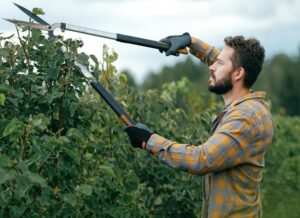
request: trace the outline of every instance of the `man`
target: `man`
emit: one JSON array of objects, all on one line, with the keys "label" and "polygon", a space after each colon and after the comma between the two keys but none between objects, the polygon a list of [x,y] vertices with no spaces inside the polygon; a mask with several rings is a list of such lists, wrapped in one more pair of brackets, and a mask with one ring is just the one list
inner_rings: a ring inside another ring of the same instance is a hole
[{"label": "man", "polygon": [[198,39],[190,37],[188,33],[182,35],[166,37],[163,41],[172,45],[165,55],[178,55],[177,50],[181,48],[189,47],[189,51],[209,66],[210,76],[208,83],[209,91],[223,95],[225,105],[221,113],[213,122],[211,135],[205,143],[197,146],[177,143],[153,133],[144,124],[138,124],[125,129],[130,139],[132,145],[146,150],[155,156],[163,163],[171,167],[204,176],[203,189],[202,217],[262,217],[262,207],[259,186],[262,176],[265,155],[273,137],[273,126],[269,109],[264,99],[266,94],[262,92],[252,92],[251,88],[255,82],[261,70],[264,59],[264,49],[255,38],[246,39],[242,36],[228,37],[224,39],[225,45],[221,52],[215,48]]}]

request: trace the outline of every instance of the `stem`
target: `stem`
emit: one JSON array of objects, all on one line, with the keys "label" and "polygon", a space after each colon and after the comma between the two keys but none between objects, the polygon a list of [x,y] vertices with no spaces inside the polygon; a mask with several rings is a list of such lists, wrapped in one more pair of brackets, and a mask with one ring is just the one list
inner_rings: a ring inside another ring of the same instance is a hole
[{"label": "stem", "polygon": [[15,190],[15,187],[16,181],[13,181],[11,186],[9,186],[11,187],[6,190],[12,193],[11,194],[10,200],[5,206],[3,214],[7,213],[8,217],[10,217],[10,214],[9,214],[11,210],[13,204],[10,202],[14,202],[14,194],[15,194],[13,190]]},{"label": "stem", "polygon": [[111,159],[112,155],[112,119],[109,119],[109,156]]},{"label": "stem", "polygon": [[110,83],[109,78],[105,69],[105,62],[106,64],[106,69],[108,69],[108,65],[107,62],[103,61],[105,60],[105,54],[103,50],[102,57],[103,63],[101,64],[102,66],[102,71],[104,74],[105,80],[106,78],[107,87],[111,86],[110,85]]},{"label": "stem", "polygon": [[40,174],[44,166],[51,156],[50,154],[48,157],[44,159],[44,160],[38,167],[38,171]]},{"label": "stem", "polygon": [[105,69],[103,67],[103,72],[106,80],[107,86],[108,88],[110,85],[110,83],[109,78]]},{"label": "stem", "polygon": [[24,131],[24,133],[22,135],[19,139],[21,144],[22,149],[21,152],[21,158],[23,161],[26,157],[27,150],[26,147],[26,143],[27,145],[26,140],[27,130],[25,126]]},{"label": "stem", "polygon": [[[29,25],[28,30],[28,37],[31,37],[31,27]],[[29,22],[32,22],[32,18],[30,16],[29,18]]]},{"label": "stem", "polygon": [[23,160],[24,146],[22,145],[22,141],[20,136],[19,139],[19,143],[21,147],[21,160]]},{"label": "stem", "polygon": [[18,29],[17,26],[18,25],[15,25],[18,37],[20,43],[22,48],[25,55],[27,68],[28,73],[29,73],[30,65],[30,59],[25,47],[25,45],[22,40]]},{"label": "stem", "polygon": [[[58,126],[58,130],[62,129],[63,123],[63,110],[64,112],[63,103],[63,97],[61,97],[60,101],[59,105],[60,103],[59,110],[59,117]],[[61,136],[61,131],[59,131],[59,135],[57,136]]]},{"label": "stem", "polygon": [[20,217],[24,217],[23,216],[28,209],[30,211],[33,204],[36,200],[36,198],[34,197],[30,204],[28,206],[23,212],[20,216]]},{"label": "stem", "polygon": [[71,69],[72,68],[68,67],[68,72],[66,73],[64,70],[61,77],[62,79],[61,91],[64,93],[60,99],[59,119],[58,128],[59,129],[63,128],[63,114],[64,110],[63,106],[64,98],[67,92],[68,88],[68,84],[66,80],[65,79],[66,74],[72,72],[71,71]]}]

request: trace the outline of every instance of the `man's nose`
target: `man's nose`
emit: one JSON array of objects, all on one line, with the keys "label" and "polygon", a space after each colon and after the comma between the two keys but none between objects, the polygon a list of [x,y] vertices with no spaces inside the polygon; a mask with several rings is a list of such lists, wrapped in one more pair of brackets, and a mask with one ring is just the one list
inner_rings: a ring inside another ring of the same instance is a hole
[{"label": "man's nose", "polygon": [[215,64],[213,62],[213,64],[209,66],[209,70],[210,72],[214,72],[215,70]]}]

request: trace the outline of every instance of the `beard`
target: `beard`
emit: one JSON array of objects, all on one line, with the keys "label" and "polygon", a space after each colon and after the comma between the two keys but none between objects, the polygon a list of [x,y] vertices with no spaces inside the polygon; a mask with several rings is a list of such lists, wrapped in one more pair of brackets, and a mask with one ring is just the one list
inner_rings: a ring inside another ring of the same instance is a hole
[{"label": "beard", "polygon": [[231,78],[232,73],[229,73],[226,77],[218,81],[216,81],[214,76],[215,75],[212,75],[213,79],[217,82],[214,84],[216,85],[208,85],[208,90],[213,93],[222,95],[225,94],[231,90],[232,90],[233,86]]}]

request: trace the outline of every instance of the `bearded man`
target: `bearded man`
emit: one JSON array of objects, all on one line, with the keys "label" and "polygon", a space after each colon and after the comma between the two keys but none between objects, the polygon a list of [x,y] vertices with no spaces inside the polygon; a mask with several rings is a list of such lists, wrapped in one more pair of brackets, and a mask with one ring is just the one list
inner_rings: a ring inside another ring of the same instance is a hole
[{"label": "bearded man", "polygon": [[221,51],[196,38],[192,37],[187,32],[182,35],[170,36],[161,41],[170,44],[170,48],[165,55],[178,55],[178,49],[189,48],[189,52],[197,57],[204,63],[209,66],[210,74],[208,90],[224,97],[224,106],[218,117],[213,121],[211,134],[207,141],[200,145],[190,145],[172,141],[152,132],[148,127],[140,123],[125,129],[133,146],[146,150],[168,166],[195,174],[203,176],[203,191],[202,218],[211,217],[262,217],[262,205],[259,185],[262,179],[262,171],[265,165],[265,154],[272,141],[273,133],[273,125],[269,108],[265,100],[265,92],[252,92],[252,87],[261,71],[265,55],[265,51],[258,40],[254,38],[246,39],[242,36],[228,37],[224,38],[225,46]]}]

